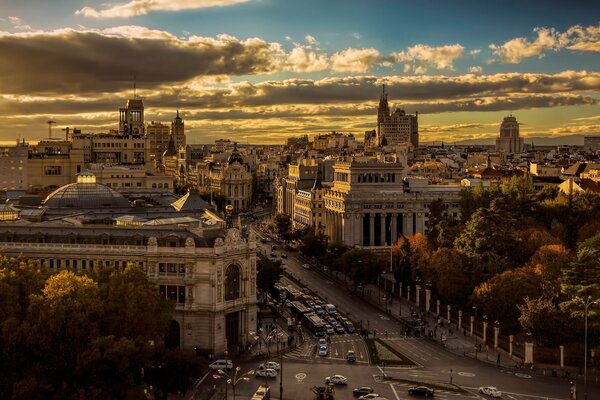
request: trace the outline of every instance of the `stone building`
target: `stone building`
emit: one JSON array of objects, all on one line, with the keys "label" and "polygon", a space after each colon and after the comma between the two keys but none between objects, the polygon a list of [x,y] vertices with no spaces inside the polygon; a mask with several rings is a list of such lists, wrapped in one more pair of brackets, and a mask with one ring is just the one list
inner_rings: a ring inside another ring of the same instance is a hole
[{"label": "stone building", "polygon": [[511,115],[504,118],[500,128],[500,137],[496,139],[496,150],[506,155],[511,154],[520,153],[524,151],[524,139],[519,136],[519,124],[514,116]]},{"label": "stone building", "polygon": [[418,126],[418,114],[412,115],[407,113],[403,110],[397,109],[392,113],[389,108],[387,95],[384,84],[378,107],[377,120],[377,140],[378,146],[412,145],[412,147],[417,148],[419,143]]}]

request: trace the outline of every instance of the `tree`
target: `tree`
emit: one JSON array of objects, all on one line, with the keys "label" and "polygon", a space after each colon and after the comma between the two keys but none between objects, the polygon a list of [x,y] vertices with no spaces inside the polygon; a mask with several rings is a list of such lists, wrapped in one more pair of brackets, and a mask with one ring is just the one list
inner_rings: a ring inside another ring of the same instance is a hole
[{"label": "tree", "polygon": [[283,271],[281,260],[272,260],[265,256],[258,254],[257,271],[257,289],[263,293],[270,293],[275,296],[274,285],[279,281]]},{"label": "tree", "polygon": [[394,259],[393,271],[394,279],[396,284],[402,283],[408,284],[412,283],[413,278],[412,267],[412,248],[409,240],[403,234],[398,240],[396,244],[392,249],[393,261]]},{"label": "tree", "polygon": [[318,260],[325,254],[327,246],[327,237],[321,232],[316,233],[312,228],[307,230],[302,239],[300,244],[299,249],[302,253],[309,257],[313,257]]},{"label": "tree", "polygon": [[473,284],[470,278],[470,267],[468,258],[454,249],[444,248],[440,248],[432,254],[430,261],[429,273],[424,279],[430,280],[434,286],[436,292],[440,299],[449,304],[464,304],[473,290]]},{"label": "tree", "polygon": [[523,261],[528,260],[533,256],[540,247],[551,245],[561,245],[562,241],[553,235],[542,226],[536,226],[533,222],[531,226],[520,229],[515,232],[515,238],[520,244],[520,253]]},{"label": "tree", "polygon": [[506,212],[493,207],[489,208],[480,208],[475,212],[467,224],[464,231],[459,235],[455,241],[456,249],[471,258],[475,258],[480,260],[484,274],[492,275],[516,264],[514,255],[518,255],[518,243],[514,236],[515,220]]},{"label": "tree", "polygon": [[542,297],[531,299],[527,297],[522,305],[518,306],[520,313],[519,321],[522,331],[527,332],[531,332],[534,338],[541,344],[550,347],[554,347],[569,342],[573,337],[574,331],[568,316],[557,307],[551,300]]},{"label": "tree", "polygon": [[288,215],[279,213],[273,216],[272,221],[273,226],[275,234],[281,236],[287,233],[291,232],[291,219]]},{"label": "tree", "polygon": [[571,261],[571,254],[568,249],[562,245],[546,245],[540,247],[527,264],[534,268],[540,279],[541,287],[541,296],[548,299],[555,299],[560,295],[561,283],[560,279],[564,269],[568,266]]},{"label": "tree", "polygon": [[473,293],[472,301],[491,321],[498,320],[503,328],[509,331],[516,331],[519,326],[518,319],[520,315],[518,306],[523,304],[525,299],[533,293],[539,293],[540,287],[538,277],[533,268],[528,267],[524,267],[513,270],[508,270],[500,274],[494,276],[486,282],[476,287]]},{"label": "tree", "polygon": [[350,278],[353,283],[355,290],[359,283],[370,283],[375,282],[382,272],[384,270],[385,262],[380,256],[370,251],[357,248],[353,248],[343,254],[341,260],[344,270]]}]

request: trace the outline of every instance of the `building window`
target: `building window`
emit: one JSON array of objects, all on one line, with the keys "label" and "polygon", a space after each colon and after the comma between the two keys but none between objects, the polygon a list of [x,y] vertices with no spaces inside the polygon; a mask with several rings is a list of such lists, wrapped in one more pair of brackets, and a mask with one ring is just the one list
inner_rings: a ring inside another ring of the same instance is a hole
[{"label": "building window", "polygon": [[46,166],[44,169],[44,175],[49,176],[54,176],[61,175],[61,166]]},{"label": "building window", "polygon": [[160,285],[159,288],[160,294],[166,298],[174,301],[177,303],[181,304],[185,303],[185,286],[169,285]]},{"label": "building window", "polygon": [[225,293],[225,301],[234,300],[240,297],[240,271],[238,265],[232,264],[227,267],[225,275],[225,281],[224,285]]}]

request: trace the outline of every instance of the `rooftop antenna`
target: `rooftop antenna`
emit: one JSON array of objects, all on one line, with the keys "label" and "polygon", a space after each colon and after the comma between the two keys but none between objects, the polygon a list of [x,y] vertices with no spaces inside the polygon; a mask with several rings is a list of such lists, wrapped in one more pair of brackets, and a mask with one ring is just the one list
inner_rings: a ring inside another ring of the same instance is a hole
[{"label": "rooftop antenna", "polygon": [[49,137],[51,140],[52,136],[52,125],[57,123],[55,122],[57,121],[49,120],[47,121],[49,132]]},{"label": "rooftop antenna", "polygon": [[134,80],[133,84],[134,94],[133,98],[136,99],[136,75],[134,75]]}]

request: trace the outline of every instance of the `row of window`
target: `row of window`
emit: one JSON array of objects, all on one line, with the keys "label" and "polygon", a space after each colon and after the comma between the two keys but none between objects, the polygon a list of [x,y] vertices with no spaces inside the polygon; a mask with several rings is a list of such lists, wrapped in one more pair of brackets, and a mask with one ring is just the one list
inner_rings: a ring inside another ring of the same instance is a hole
[{"label": "row of window", "polygon": [[44,169],[44,175],[49,176],[54,176],[61,175],[62,170],[61,166],[46,166]]},{"label": "row of window", "polygon": [[185,291],[186,287],[179,285],[159,285],[159,291],[162,296],[167,299],[173,300],[177,303],[181,304],[185,303]]},{"label": "row of window", "polygon": [[181,263],[159,263],[159,274],[164,275],[185,275],[185,264]]},{"label": "row of window", "polygon": [[382,173],[378,174],[370,173],[364,173],[362,174],[358,174],[358,183],[383,183],[396,182],[395,175],[397,174],[393,173]]},{"label": "row of window", "polygon": [[[112,266],[116,268],[124,268],[128,265],[129,261],[119,260],[99,260],[77,259],[46,259],[42,258],[37,260],[38,265],[47,265],[50,269],[69,268],[85,270],[103,266],[107,267]],[[145,264],[143,261],[139,261],[138,266],[144,270]]]}]

